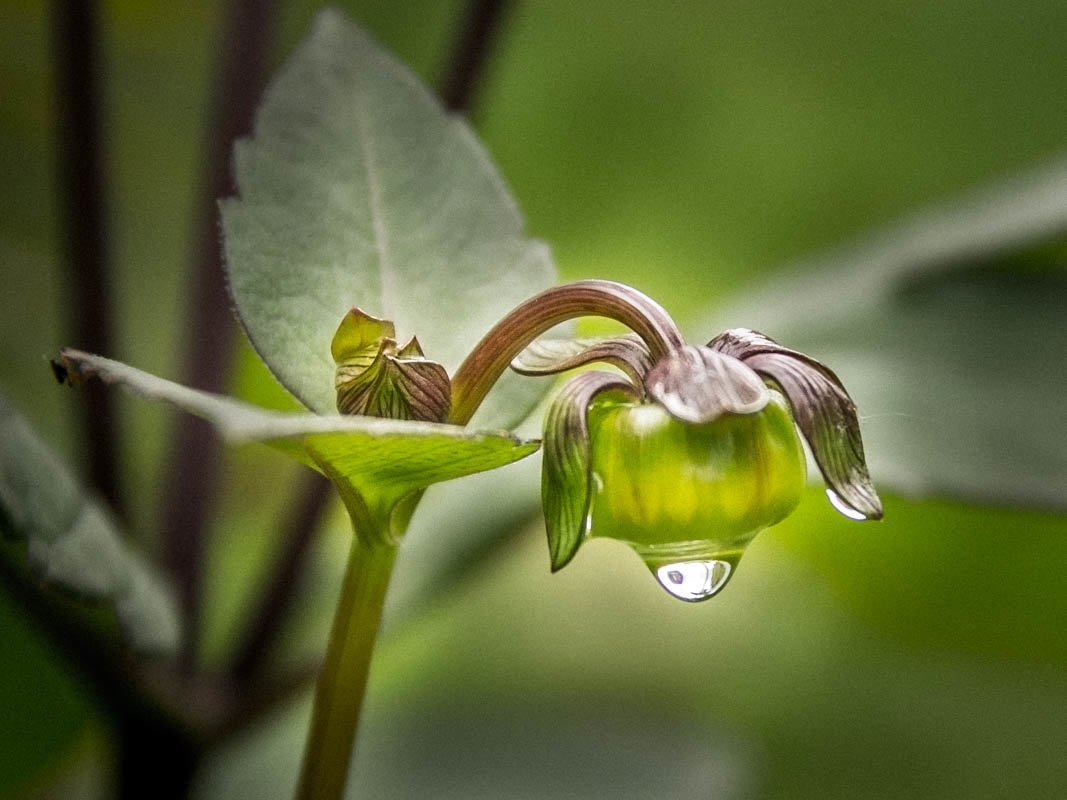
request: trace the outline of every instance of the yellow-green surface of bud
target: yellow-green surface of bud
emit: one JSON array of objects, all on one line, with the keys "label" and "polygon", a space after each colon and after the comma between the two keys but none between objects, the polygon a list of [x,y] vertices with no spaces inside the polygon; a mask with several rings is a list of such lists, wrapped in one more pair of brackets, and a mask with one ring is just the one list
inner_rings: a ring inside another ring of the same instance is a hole
[{"label": "yellow-green surface of bud", "polygon": [[659,403],[595,402],[589,412],[593,496],[587,535],[619,539],[631,545],[672,594],[671,582],[681,585],[687,576],[678,569],[697,563],[724,562],[716,591],[729,576],[749,541],[760,531],[782,520],[797,506],[806,482],[806,459],[788,407],[780,394],[772,391],[770,403],[753,414],[726,414],[707,424],[695,425],[677,420]]}]

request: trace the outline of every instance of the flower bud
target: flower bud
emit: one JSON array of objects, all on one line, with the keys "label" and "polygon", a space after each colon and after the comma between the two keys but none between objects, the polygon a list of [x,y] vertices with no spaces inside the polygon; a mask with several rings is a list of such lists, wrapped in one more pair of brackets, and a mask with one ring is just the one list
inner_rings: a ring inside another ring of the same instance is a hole
[{"label": "flower bud", "polygon": [[403,348],[397,344],[393,322],[373,317],[354,307],[343,319],[333,339],[331,350],[336,364],[335,383],[338,410],[342,413],[403,419],[442,422],[448,417],[451,405],[450,384],[447,373],[441,365],[425,358],[417,339],[413,337]]},{"label": "flower bud", "polygon": [[798,505],[806,480],[806,459],[784,397],[772,390],[769,403],[753,414],[727,414],[701,426],[680,421],[657,403],[595,402],[588,411],[592,499],[587,535],[620,539],[632,547],[670,593],[687,600],[702,600],[718,592],[729,578],[749,541],[760,531],[784,519]]}]

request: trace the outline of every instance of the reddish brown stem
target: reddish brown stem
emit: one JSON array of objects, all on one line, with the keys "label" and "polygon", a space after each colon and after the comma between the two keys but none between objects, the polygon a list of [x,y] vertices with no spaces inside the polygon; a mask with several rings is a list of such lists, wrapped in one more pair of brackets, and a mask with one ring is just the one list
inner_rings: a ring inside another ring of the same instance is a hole
[{"label": "reddish brown stem", "polygon": [[659,304],[634,288],[615,282],[600,280],[582,280],[547,290],[516,307],[487,333],[461,365],[452,379],[453,405],[449,422],[462,425],[467,423],[493,385],[516,355],[538,336],[559,323],[582,316],[598,316],[613,319],[629,327],[646,342],[654,362],[685,344],[673,319]]},{"label": "reddish brown stem", "polygon": [[443,82],[440,94],[447,108],[454,111],[467,111],[478,89],[485,65],[508,5],[507,0],[472,0],[463,27],[452,52],[447,76]]},{"label": "reddish brown stem", "polygon": [[[63,207],[69,281],[68,308],[73,320],[73,338],[78,346],[92,352],[113,353],[112,318],[107,233],[106,186],[100,128],[100,68],[96,3],[79,0],[66,0],[56,4],[53,13],[56,59],[58,161]],[[100,385],[89,386],[82,407],[86,447],[85,460],[90,484],[107,500],[112,509],[121,514],[123,506],[119,476],[119,432],[115,422],[113,395]]]},{"label": "reddish brown stem", "polygon": [[[236,339],[236,329],[224,283],[218,230],[217,199],[235,192],[229,172],[233,141],[250,132],[254,111],[265,78],[274,0],[233,0],[222,39],[220,77],[215,98],[214,123],[208,134],[205,180],[199,202],[194,279],[187,316],[189,322],[185,344],[184,382],[202,390],[224,392]],[[168,490],[160,512],[165,561],[177,584],[187,635],[180,658],[188,673],[195,660],[195,645],[200,613],[201,579],[206,528],[219,484],[220,447],[208,423],[183,418],[175,423]]]}]

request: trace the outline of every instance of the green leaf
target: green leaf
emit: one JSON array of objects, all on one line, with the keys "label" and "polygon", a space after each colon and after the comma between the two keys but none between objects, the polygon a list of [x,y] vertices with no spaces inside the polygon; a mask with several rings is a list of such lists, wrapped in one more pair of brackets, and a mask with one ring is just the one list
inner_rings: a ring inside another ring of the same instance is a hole
[{"label": "green leaf", "polygon": [[63,350],[59,360],[75,382],[95,375],[106,382],[125,384],[147,398],[165,401],[211,421],[225,438],[233,442],[252,441],[265,442],[333,478],[348,503],[355,499],[345,494],[353,489],[377,510],[387,510],[404,495],[435,483],[509,464],[539,449],[538,441],[523,441],[507,433],[474,432],[458,426],[357,416],[297,414],[267,410],[228,398],[188,388],[116,361],[71,350]]},{"label": "green leaf", "polygon": [[1059,363],[1067,349],[1067,277],[1064,244],[1067,234],[1067,167],[1057,164],[1045,172],[1029,175],[954,206],[916,216],[863,243],[788,270],[734,304],[708,312],[700,327],[707,331],[738,325],[758,328],[788,346],[807,352],[835,370],[849,389],[859,410],[870,471],[876,485],[910,495],[942,495],[977,501],[1067,509],[1067,429],[1067,375]]},{"label": "green leaf", "polygon": [[175,600],[168,588],[141,557],[128,548],[107,510],[78,485],[73,476],[0,394],[0,526],[7,534],[27,540],[28,562],[47,584],[58,586],[90,599],[112,604],[123,636],[138,650],[164,653],[173,651],[179,641],[180,625]]},{"label": "green leaf", "polygon": [[[509,193],[465,121],[448,113],[411,72],[336,10],[320,11],[311,31],[271,85],[257,117],[253,139],[238,143],[235,154],[239,198],[225,201],[222,208],[228,273],[236,307],[251,341],[280,381],[314,412],[333,413],[335,405],[330,341],[341,319],[352,306],[395,323],[401,342],[417,334],[428,356],[452,373],[491,325],[522,300],[555,283],[555,271],[547,246],[523,236],[523,221]],[[523,418],[544,387],[512,379],[514,392],[498,399],[493,425]]]}]

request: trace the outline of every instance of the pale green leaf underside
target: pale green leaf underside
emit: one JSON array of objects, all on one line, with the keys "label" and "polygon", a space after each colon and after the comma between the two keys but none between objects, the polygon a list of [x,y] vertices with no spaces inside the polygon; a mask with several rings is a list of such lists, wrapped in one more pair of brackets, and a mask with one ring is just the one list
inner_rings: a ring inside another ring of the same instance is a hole
[{"label": "pale green leaf underside", "polygon": [[327,470],[362,494],[397,494],[513,462],[539,449],[537,441],[523,441],[507,433],[473,432],[460,426],[355,416],[296,414],[267,410],[229,398],[184,387],[116,361],[71,350],[63,350],[62,360],[75,375],[96,375],[105,381],[125,384],[149,399],[166,401],[212,422],[226,439],[236,442],[264,442],[315,468]]},{"label": "pale green leaf underside", "polygon": [[753,327],[830,365],[839,374],[858,407],[870,472],[877,487],[915,495],[938,494],[976,501],[1067,509],[1067,374],[1062,366],[1067,347],[1067,163],[1060,162],[956,205],[915,215],[875,237],[816,261],[783,269],[780,277],[724,308],[711,310],[699,328],[709,335],[724,327]]},{"label": "pale green leaf underside", "polygon": [[124,637],[138,650],[163,653],[172,652],[179,642],[180,627],[176,603],[169,589],[140,556],[128,549],[108,512],[76,483],[75,479],[45,443],[41,441],[26,422],[0,394],[0,525],[6,534],[26,540],[29,564],[47,582],[88,598],[112,605]]},{"label": "pale green leaf underside", "polygon": [[[509,193],[465,121],[447,113],[415,75],[336,10],[320,11],[309,34],[273,81],[257,116],[253,138],[238,143],[235,153],[239,197],[224,201],[222,211],[228,275],[236,308],[255,347],[279,380],[312,410],[325,414],[335,411],[330,341],[343,315],[352,307],[395,322],[400,342],[417,335],[428,358],[443,364],[450,374],[491,325],[522,300],[555,283],[555,271],[547,246],[523,236],[523,221]],[[536,382],[510,380],[512,391],[495,406],[501,413],[480,418],[495,428],[522,418],[544,387]]]}]

